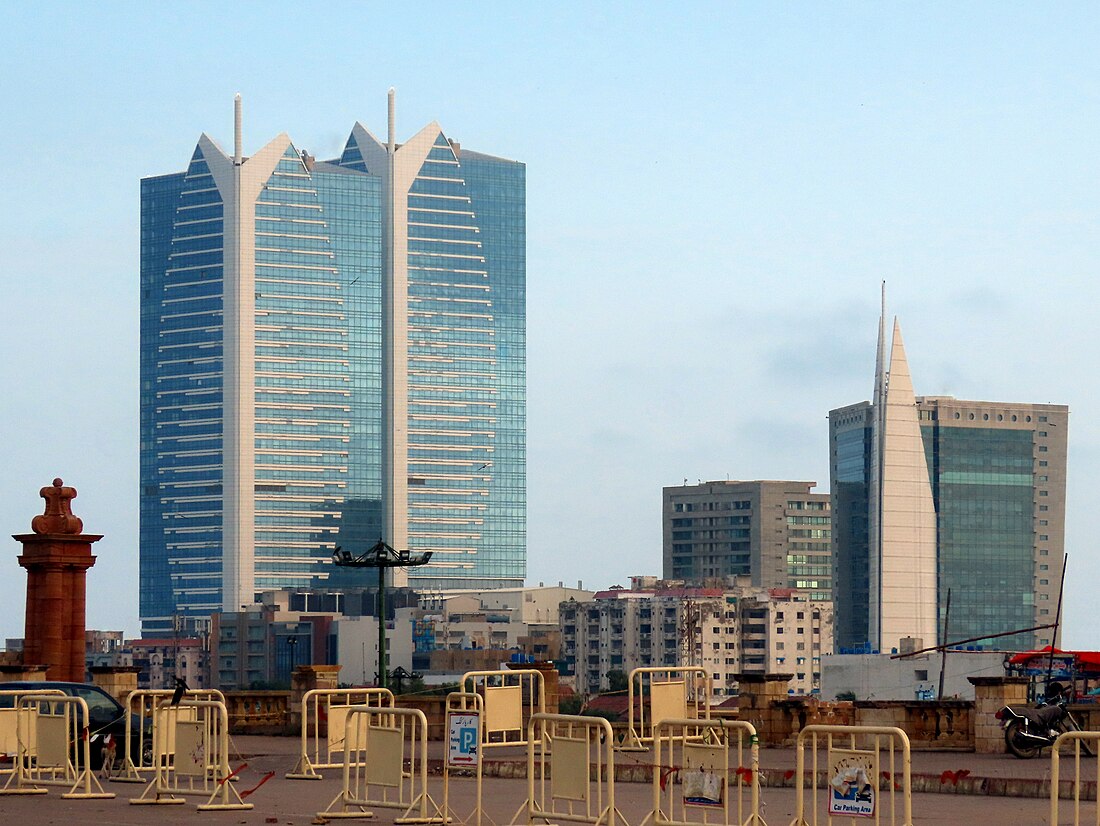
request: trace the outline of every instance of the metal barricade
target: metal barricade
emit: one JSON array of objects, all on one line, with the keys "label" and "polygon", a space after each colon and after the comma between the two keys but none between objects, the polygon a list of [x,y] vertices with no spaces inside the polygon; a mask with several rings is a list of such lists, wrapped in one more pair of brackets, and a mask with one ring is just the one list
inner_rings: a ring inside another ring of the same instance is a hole
[{"label": "metal barricade", "polygon": [[157,758],[153,777],[139,798],[129,800],[133,805],[154,804],[182,804],[186,802],[183,795],[207,796],[207,802],[196,807],[200,811],[224,811],[253,809],[252,804],[245,803],[230,781],[232,774],[229,767],[228,714],[224,702],[209,700],[184,700],[178,705],[157,705],[153,712],[154,740],[165,745],[164,758]]},{"label": "metal barricade", "polygon": [[17,746],[14,770],[0,794],[44,794],[48,785],[68,787],[69,791],[61,796],[66,799],[111,799],[116,795],[104,791],[91,767],[88,706],[82,697],[25,693],[16,703]]},{"label": "metal barricade", "polygon": [[[0,778],[15,774],[19,750],[18,728],[20,715],[34,715],[33,709],[18,709],[18,702],[21,697],[32,695],[64,696],[64,692],[56,689],[30,690],[21,689],[17,690],[0,690],[0,761],[11,758],[11,767],[0,764]],[[33,752],[34,747],[33,740],[25,745],[28,752]],[[33,727],[27,730],[33,733]]]},{"label": "metal barricade", "polygon": [[545,686],[543,673],[536,669],[518,669],[502,671],[472,671],[464,674],[459,686],[463,692],[469,691],[483,695],[484,717],[482,725],[482,747],[527,746],[525,722],[533,715],[545,713]]},{"label": "metal barricade", "polygon": [[420,709],[353,707],[347,710],[343,736],[345,743],[342,788],[325,811],[317,813],[318,820],[338,818],[371,818],[373,813],[368,807],[395,809],[401,811],[394,823],[445,824],[448,818],[428,793],[427,719]]},{"label": "metal barricade", "polygon": [[755,728],[745,721],[680,719],[659,721],[654,728],[653,747],[653,808],[643,821],[642,826],[650,822],[656,826],[701,826],[706,823],[724,826],[767,826],[760,813],[759,748]]},{"label": "metal barricade", "polygon": [[[796,745],[796,814],[790,826],[816,826],[821,809],[819,798],[824,797],[826,822],[832,823],[832,818],[874,818],[875,823],[887,823],[893,826],[912,826],[911,757],[909,739],[904,731],[896,727],[808,725],[799,732]],[[806,747],[812,751],[810,820],[806,819],[805,797],[806,783]],[[819,752],[824,748],[827,756],[825,768],[819,771]],[[884,782],[887,793],[887,806],[879,806]],[[818,780],[824,781],[823,795],[819,796]],[[898,799],[900,795],[902,814],[898,820]],[[885,766],[882,759],[884,750],[888,757]]]},{"label": "metal barricade", "polygon": [[[453,692],[447,695],[445,708],[446,722],[444,732],[446,749],[443,771],[443,810],[453,822],[481,826],[484,815],[482,803],[483,779],[483,768],[481,744],[484,715],[482,695],[469,692]],[[476,784],[474,809],[464,818],[459,816],[452,809],[450,801],[450,786],[452,771],[473,770]]]},{"label": "metal barricade", "polygon": [[[110,779],[117,782],[147,783],[150,779],[147,775],[154,771],[158,763],[170,760],[174,747],[167,734],[158,736],[151,724],[154,718],[155,709],[170,702],[175,693],[174,689],[159,689],[153,690],[139,689],[129,693],[124,704],[126,711],[124,754],[122,774]],[[220,702],[224,704],[225,700],[223,693],[215,689],[188,689],[182,694],[182,699]]]},{"label": "metal barricade", "polygon": [[619,750],[626,751],[646,751],[653,738],[654,727],[664,719],[706,719],[710,718],[711,676],[705,668],[697,666],[679,667],[639,667],[631,670],[628,685],[628,725],[626,737]]},{"label": "metal barricade", "polygon": [[[523,819],[529,826],[535,822],[567,821],[592,824],[596,826],[616,826],[627,823],[615,804],[613,733],[610,724],[604,719],[594,717],[537,713],[532,715],[527,728],[527,798],[510,822],[514,826]],[[544,737],[549,745],[549,751],[535,747]]]},{"label": "metal barricade", "polygon": [[[1053,744],[1051,753],[1050,794],[1050,824],[1059,824],[1059,802],[1061,795],[1061,763],[1060,748],[1071,746],[1074,769],[1074,777],[1071,783],[1073,806],[1073,825],[1078,826],[1082,825],[1081,812],[1082,788],[1088,781],[1082,781],[1081,771],[1082,743],[1091,742],[1093,754],[1100,754],[1100,732],[1090,731],[1069,731],[1061,734]],[[1092,758],[1092,762],[1095,766],[1095,774],[1093,780],[1094,788],[1100,789],[1100,759]],[[1094,803],[1094,817],[1092,821],[1096,826],[1100,826],[1100,799]]]},{"label": "metal barricade", "polygon": [[395,704],[392,692],[385,688],[362,688],[358,689],[316,689],[307,691],[302,700],[301,711],[301,744],[299,758],[293,770],[284,776],[289,779],[302,779],[319,780],[323,778],[317,769],[340,768],[344,763],[345,742],[344,735],[346,717],[351,708],[359,706],[374,708],[393,708]]}]

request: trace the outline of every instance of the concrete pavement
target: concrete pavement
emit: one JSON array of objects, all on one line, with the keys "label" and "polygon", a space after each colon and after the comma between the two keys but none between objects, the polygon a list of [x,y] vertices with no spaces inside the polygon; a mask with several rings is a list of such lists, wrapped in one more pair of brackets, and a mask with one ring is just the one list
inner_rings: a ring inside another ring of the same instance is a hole
[{"label": "concrete pavement", "polygon": [[[321,781],[291,781],[282,777],[294,765],[299,741],[293,738],[235,737],[233,768],[248,763],[240,775],[238,790],[250,790],[269,771],[276,775],[247,798],[256,807],[252,811],[199,813],[194,809],[200,798],[190,798],[184,806],[130,806],[126,800],[141,795],[142,785],[106,783],[107,790],[119,795],[115,800],[67,801],[60,799],[61,790],[52,787],[48,795],[29,797],[0,797],[0,819],[7,824],[117,824],[121,826],[174,823],[284,824],[294,826],[310,825],[340,791],[339,770],[328,770]],[[1041,796],[1019,797],[1004,796],[1020,789],[1014,783],[1034,784],[1035,788],[1049,777],[1050,759],[1023,761],[1014,758],[949,752],[919,752],[913,755],[913,777],[935,778],[936,793],[916,793],[913,800],[914,824],[1048,824],[1049,799]],[[762,790],[763,814],[769,826],[786,826],[794,816],[796,792],[792,787],[776,788],[786,772],[794,769],[795,755],[792,749],[761,749],[761,764],[768,786]],[[485,823],[507,824],[526,798],[526,781],[491,777],[485,780]],[[616,785],[617,803],[629,826],[640,825],[652,801],[650,784],[620,781]],[[452,779],[452,807],[464,818],[472,809],[475,792],[472,779]],[[500,749],[489,752],[486,765],[493,771],[524,764],[519,749]],[[618,754],[615,759],[625,767],[646,765],[648,754]],[[430,792],[437,802],[442,803],[442,779],[435,772],[430,779]],[[396,811],[376,809],[375,823],[390,824],[397,815]],[[959,783],[939,781],[944,772],[967,772]],[[1059,823],[1071,823],[1072,801],[1064,801]],[[1083,804],[1083,822],[1094,822],[1095,803]],[[1089,760],[1086,769],[1096,778],[1096,760]],[[433,744],[431,751],[440,756],[442,744]]]}]

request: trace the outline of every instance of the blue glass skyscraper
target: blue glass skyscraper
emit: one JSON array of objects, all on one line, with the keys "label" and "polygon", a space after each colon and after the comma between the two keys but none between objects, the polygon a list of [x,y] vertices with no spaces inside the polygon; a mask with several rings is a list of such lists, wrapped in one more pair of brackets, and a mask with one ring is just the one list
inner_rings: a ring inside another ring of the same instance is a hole
[{"label": "blue glass skyscraper", "polygon": [[145,633],[167,632],[177,616],[201,616],[250,604],[261,589],[323,585],[336,570],[329,561],[335,545],[362,550],[381,537],[394,547],[433,551],[432,565],[414,570],[409,584],[425,589],[484,588],[521,584],[525,571],[525,165],[463,149],[432,123],[401,146],[394,139],[392,97],[389,135],[383,144],[357,123],[340,158],[317,162],[281,134],[250,158],[242,154],[239,100],[232,156],[203,134],[185,171],[141,181],[141,453],[140,612]]}]

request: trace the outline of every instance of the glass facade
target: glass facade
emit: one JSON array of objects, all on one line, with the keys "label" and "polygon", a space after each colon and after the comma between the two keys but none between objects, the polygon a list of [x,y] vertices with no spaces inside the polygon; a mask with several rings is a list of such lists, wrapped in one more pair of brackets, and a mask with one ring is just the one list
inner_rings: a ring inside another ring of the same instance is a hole
[{"label": "glass facade", "polygon": [[[340,160],[326,163],[303,158],[291,144],[276,162],[255,203],[254,390],[254,478],[240,483],[252,485],[255,590],[350,584],[328,560],[336,543],[353,550],[366,548],[382,535],[382,369],[383,187],[351,142]],[[414,586],[436,588],[520,585],[525,574],[525,166],[470,152],[459,156],[441,133],[408,195],[409,344],[409,546],[434,552],[432,566],[416,571]],[[200,147],[185,173],[144,179],[141,192],[141,615],[145,634],[163,633],[171,628],[174,614],[202,616],[222,608],[223,506],[223,203]]]},{"label": "glass facade", "polygon": [[870,593],[869,584],[869,487],[871,478],[872,430],[870,420],[870,404],[859,410],[831,414],[832,444],[831,482],[834,573],[833,577],[834,607],[834,631],[837,648],[851,650],[865,648],[870,635],[869,626]]},{"label": "glass facade", "polygon": [[[1034,626],[1033,534],[1033,434],[1032,430],[942,426],[937,422],[921,427],[937,513],[938,555],[939,626],[943,627],[947,590],[951,588],[950,638],[954,640],[975,638],[983,634],[1012,631]],[[991,648],[1028,651],[1036,646],[1034,632],[987,642]]]},{"label": "glass facade", "polygon": [[[928,409],[922,412],[921,430],[937,522],[937,565],[938,643],[942,634],[948,588],[952,591],[948,636],[954,641],[1031,627],[1036,622],[1035,526],[1036,490],[1044,483],[1034,475],[1036,430],[1006,423],[1000,427],[952,426]],[[872,438],[870,404],[857,408],[831,412],[832,467],[831,472],[834,543],[835,634],[838,650],[869,650],[869,488]],[[1044,643],[1035,632],[969,644],[1007,650],[1028,650]]]},{"label": "glass facade", "polygon": [[143,179],[141,187],[140,520],[139,605],[144,628],[159,634],[172,633],[174,614],[206,615],[221,607],[222,471],[222,257],[223,205],[201,152],[196,149],[186,173]]}]

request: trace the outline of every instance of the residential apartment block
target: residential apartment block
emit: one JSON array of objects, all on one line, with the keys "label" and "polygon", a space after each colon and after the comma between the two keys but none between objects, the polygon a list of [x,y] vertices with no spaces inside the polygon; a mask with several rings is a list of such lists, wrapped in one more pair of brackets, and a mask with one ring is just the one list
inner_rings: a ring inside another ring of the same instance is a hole
[{"label": "residential apartment block", "polygon": [[636,584],[629,589],[613,589],[597,593],[591,601],[563,603],[561,610],[563,660],[578,692],[586,695],[609,689],[608,672],[617,670],[627,674],[636,667],[702,666],[711,674],[714,702],[737,694],[737,673],[792,673],[791,692],[810,695],[819,687],[821,655],[832,651],[832,603],[812,599],[811,591],[783,588],[764,589],[753,586],[745,577],[732,587],[690,587],[669,582]]}]

